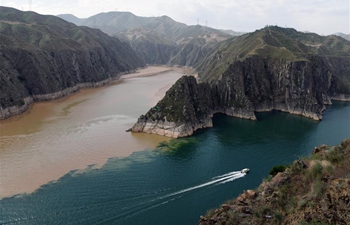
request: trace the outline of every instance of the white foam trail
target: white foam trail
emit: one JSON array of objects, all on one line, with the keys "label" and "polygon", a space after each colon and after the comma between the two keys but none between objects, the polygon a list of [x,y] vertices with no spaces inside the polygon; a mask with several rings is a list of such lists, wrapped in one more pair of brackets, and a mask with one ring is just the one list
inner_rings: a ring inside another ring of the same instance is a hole
[{"label": "white foam trail", "polygon": [[[235,172],[230,172],[219,176],[213,177],[212,180],[203,184],[184,189],[170,194],[149,200],[145,202],[142,202],[138,204],[122,208],[121,210],[128,210],[131,208],[132,210],[118,217],[117,219],[131,214],[138,213],[142,211],[144,211],[166,204],[171,201],[175,200],[182,197],[180,194],[194,190],[200,188],[214,184],[221,184],[232,181],[245,176],[246,174],[239,171],[233,171]],[[158,201],[161,200],[162,202],[159,203],[154,205],[148,205]],[[166,199],[176,195],[180,195],[170,199]],[[116,219],[111,217],[108,221],[112,219]],[[141,209],[137,209],[138,207],[142,207]],[[100,223],[103,223],[107,221],[104,221]]]},{"label": "white foam trail", "polygon": [[215,179],[228,176],[239,174],[241,174],[241,172],[239,171],[234,171],[232,172],[231,172],[218,176],[212,178],[212,180]]},{"label": "white foam trail", "polygon": [[221,182],[218,184],[222,184],[233,181],[234,180],[244,177],[246,174],[244,173],[240,173],[242,174],[238,174],[234,176],[233,175],[230,179],[229,177],[228,179]]},{"label": "white foam trail", "polygon": [[[161,197],[161,199],[164,198],[180,194],[196,189],[211,185],[212,184],[219,183],[220,181],[220,184],[224,182],[225,183],[245,176],[245,174],[240,172],[241,171],[234,171],[236,172],[231,172],[223,175],[212,178],[213,180],[200,185],[199,185],[185,189],[167,195],[163,197]],[[217,179],[214,179],[215,178]]]}]

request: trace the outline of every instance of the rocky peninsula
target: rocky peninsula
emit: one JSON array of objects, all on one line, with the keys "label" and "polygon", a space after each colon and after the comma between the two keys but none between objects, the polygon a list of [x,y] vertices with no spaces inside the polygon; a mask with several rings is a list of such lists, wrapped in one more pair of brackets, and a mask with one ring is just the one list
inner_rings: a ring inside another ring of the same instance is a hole
[{"label": "rocky peninsula", "polygon": [[141,116],[131,130],[135,132],[143,132],[157,134],[175,138],[192,135],[195,130],[212,126],[212,118],[215,113],[220,113],[241,118],[256,120],[255,112],[276,110],[304,116],[316,120],[322,120],[322,112],[326,109],[326,105],[332,104],[331,99],[346,101],[350,101],[350,42],[335,36],[322,37],[315,34],[305,34],[292,29],[276,27],[269,27],[225,42],[219,45],[215,51],[205,57],[198,69],[200,83],[194,77],[184,76],[174,84],[159,103],[145,114]]}]

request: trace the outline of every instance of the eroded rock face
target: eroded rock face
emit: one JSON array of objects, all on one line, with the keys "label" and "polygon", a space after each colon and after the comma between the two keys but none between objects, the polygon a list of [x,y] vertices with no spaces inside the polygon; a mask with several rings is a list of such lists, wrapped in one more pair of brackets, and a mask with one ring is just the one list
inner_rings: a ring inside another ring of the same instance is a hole
[{"label": "eroded rock face", "polygon": [[182,137],[192,135],[195,130],[207,127],[212,127],[212,117],[216,107],[214,106],[217,104],[211,96],[211,87],[207,84],[198,84],[195,78],[191,76],[183,76],[167,92],[165,97],[154,107],[148,111],[146,115],[142,115],[137,122],[132,128],[132,132],[143,132],[164,135],[170,137]]},{"label": "eroded rock face", "polygon": [[325,105],[331,104],[331,97],[334,93],[330,89],[332,85],[332,78],[333,74],[330,71],[328,66],[324,65],[317,67],[315,65],[319,59],[310,59],[310,62],[305,61],[285,62],[274,59],[264,59],[258,56],[254,56],[242,61],[238,61],[231,65],[227,71],[222,76],[221,80],[215,82],[218,87],[225,91],[228,103],[244,109],[249,101],[253,111],[266,111],[277,110],[305,116],[317,120],[322,120],[322,113],[325,109]]},{"label": "eroded rock face", "polygon": [[121,73],[127,73],[145,65],[143,61],[139,58],[129,45],[109,36],[98,30],[85,27],[78,27],[53,16],[45,16],[30,12],[24,12],[9,8],[1,7],[0,36],[0,120],[25,111],[32,100],[49,100],[61,97],[85,87],[91,87],[104,85],[114,78],[118,78]]},{"label": "eroded rock face", "polygon": [[[319,39],[316,46],[322,46],[315,49],[308,44],[312,39],[308,36],[293,30],[278,28],[271,29],[262,30],[225,43],[215,52],[206,56],[199,69],[199,78],[202,82],[197,85],[194,78],[183,78],[168,91],[164,99],[155,108],[139,119],[133,131],[163,134],[168,133],[160,130],[168,130],[158,121],[166,121],[173,122],[171,128],[176,134],[169,136],[176,137],[187,136],[197,129],[212,126],[211,117],[216,113],[220,113],[241,118],[256,120],[254,112],[276,110],[304,116],[316,120],[321,120],[323,112],[332,99],[346,101],[350,101],[350,71],[349,54],[350,44],[332,37],[323,38],[314,34],[312,38]],[[337,49],[330,45],[331,42],[338,42],[342,49]],[[261,36],[265,38],[261,43]],[[292,38],[299,36],[296,40]],[[282,43],[287,43],[284,47]]]},{"label": "eroded rock face", "polygon": [[[321,120],[323,112],[332,99],[341,100],[350,100],[350,42],[335,36],[322,37],[316,34],[304,34],[291,28],[269,27],[232,39],[216,44],[214,50],[209,51],[198,65],[198,76],[201,83],[197,84],[194,78],[183,78],[168,91],[164,99],[156,106],[156,110],[149,111],[137,124],[138,129],[133,130],[139,132],[152,132],[152,123],[159,124],[159,121],[165,121],[174,122],[173,127],[187,127],[182,134],[174,135],[179,137],[184,136],[201,127],[208,127],[214,113],[223,113],[230,116],[256,120],[254,112],[276,110],[304,116],[316,120]],[[147,129],[143,131],[141,123],[147,123]],[[160,133],[161,126],[154,126],[158,129],[156,133]]]},{"label": "eroded rock face", "polygon": [[307,117],[316,120],[322,120],[322,113],[331,102],[332,96],[337,95],[333,72],[328,66],[315,67],[312,60],[319,61],[323,59],[316,58],[309,61],[283,62],[256,57],[248,58],[242,62],[238,61],[230,66],[228,70],[217,80],[210,85],[206,83],[197,83],[194,77],[183,77],[168,91],[163,99],[145,115],[141,117],[131,130],[135,132],[142,132],[151,133],[173,137],[181,137],[188,136],[198,129],[212,126],[211,119],[215,113],[223,113],[227,115],[247,119],[256,120],[255,112],[278,110]]}]

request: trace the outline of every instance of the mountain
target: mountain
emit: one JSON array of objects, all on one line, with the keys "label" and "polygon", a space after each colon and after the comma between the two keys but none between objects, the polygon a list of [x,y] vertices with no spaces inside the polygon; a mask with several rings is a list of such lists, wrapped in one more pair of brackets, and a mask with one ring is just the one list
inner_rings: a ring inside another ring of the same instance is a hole
[{"label": "mountain", "polygon": [[321,120],[326,105],[331,104],[331,99],[350,101],[350,42],[338,36],[320,36],[312,33],[306,34],[290,28],[281,28],[274,25],[254,32],[220,42],[208,52],[198,64],[197,70],[200,83],[193,77],[185,76],[178,80],[169,90],[161,101],[144,115],[143,114],[132,128],[132,132],[142,132],[153,133],[173,137],[180,137],[192,135],[195,130],[206,127],[212,127],[212,114],[219,113],[242,118],[256,120],[255,112],[276,110],[301,115],[316,120]]},{"label": "mountain", "polygon": [[83,87],[101,86],[114,78],[118,78],[121,73],[127,73],[145,65],[129,45],[107,35],[99,30],[86,27],[79,27],[54,16],[46,16],[31,12],[23,12],[12,8],[0,7],[0,14],[0,120],[25,111],[33,100],[47,100],[57,98],[78,90]]},{"label": "mountain", "polygon": [[333,34],[341,37],[342,37],[347,40],[350,41],[350,34],[346,34],[340,32]]},{"label": "mountain", "polygon": [[132,28],[141,27],[155,19],[155,17],[140,17],[133,14],[129,12],[124,12],[112,11],[114,12],[101,13],[97,14],[86,19],[80,25],[99,29],[104,32],[112,36],[118,33],[118,32],[125,31]]},{"label": "mountain", "polygon": [[75,16],[71,14],[61,14],[56,16],[62,19],[75,24],[79,26],[80,25],[82,24],[85,19],[82,19]]},{"label": "mountain", "polygon": [[184,26],[177,24],[174,20],[175,25],[171,25],[171,20],[167,17],[162,17],[144,26],[144,28],[135,28],[117,34],[117,37],[130,43],[133,48],[139,55],[143,59],[149,64],[163,64],[187,66],[195,66],[195,63],[207,52],[212,48],[214,44],[231,37],[231,36],[217,31],[211,28],[200,26]]},{"label": "mountain", "polygon": [[244,34],[247,32],[238,32],[231,30],[227,30],[219,29],[220,31],[224,32],[233,36],[239,36]]},{"label": "mountain", "polygon": [[336,146],[331,146],[323,145],[314,149],[313,154],[295,161],[291,165],[283,166],[285,165],[275,166],[270,172],[270,176],[264,180],[260,186],[255,190],[249,190],[245,191],[235,199],[228,201],[219,208],[215,209],[209,210],[206,215],[200,217],[199,225],[208,225],[225,224],[229,225],[248,224],[288,224],[292,225],[307,224],[349,224],[350,218],[349,196],[350,184],[350,158],[348,157],[350,153],[350,139],[346,139]]},{"label": "mountain", "polygon": [[153,17],[140,17],[128,12],[110,12],[106,13],[101,13],[88,18],[78,25],[97,28],[110,35],[118,37],[121,40],[130,44],[140,57],[148,64],[163,64],[187,66],[194,66],[205,53],[209,51],[213,44],[232,37],[231,35],[224,32],[207,27],[197,25],[195,26],[188,26],[185,24],[177,22],[167,16]]}]

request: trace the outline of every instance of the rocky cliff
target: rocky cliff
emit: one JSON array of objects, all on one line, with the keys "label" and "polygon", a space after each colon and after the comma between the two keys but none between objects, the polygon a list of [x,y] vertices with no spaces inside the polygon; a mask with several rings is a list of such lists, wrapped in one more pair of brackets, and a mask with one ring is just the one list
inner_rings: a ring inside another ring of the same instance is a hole
[{"label": "rocky cliff", "polygon": [[198,84],[196,79],[192,76],[183,76],[167,91],[165,97],[160,101],[144,115],[141,116],[131,130],[133,132],[143,132],[157,134],[175,138],[189,136],[193,134],[196,130],[201,128],[212,127],[212,118],[215,113],[223,113],[232,116],[255,120],[256,118],[252,110],[251,103],[245,102],[246,108],[241,107],[237,107],[232,104],[227,107],[227,95],[218,87],[212,87],[207,83],[202,83]]},{"label": "rocky cliff", "polygon": [[225,225],[251,224],[289,224],[293,225],[308,224],[335,224],[344,225],[349,224],[350,218],[350,139],[346,139],[339,146],[329,146],[323,145],[317,148],[315,148],[312,155],[295,161],[291,165],[274,167],[270,172],[271,175],[255,190],[249,190],[245,191],[235,199],[229,201],[217,209],[209,210],[205,216],[201,216],[198,224],[202,225],[227,224]]},{"label": "rocky cliff", "polygon": [[192,77],[183,77],[167,92],[165,97],[152,109],[139,119],[132,129],[133,132],[141,132],[154,133],[174,137],[181,137],[191,135],[195,129],[212,126],[211,119],[214,113],[220,112],[232,116],[256,120],[254,112],[276,110],[301,115],[316,120],[321,120],[323,112],[332,99],[341,100],[350,100],[350,42],[336,36],[322,37],[315,34],[304,34],[291,29],[287,29],[276,27],[269,27],[264,29],[218,44],[217,49],[209,53],[199,64],[199,83]]},{"label": "rocky cliff", "polygon": [[30,103],[35,100],[48,100],[64,96],[83,87],[101,86],[120,75],[146,65],[136,54],[129,45],[109,36],[98,30],[85,27],[78,27],[57,17],[40,15],[33,12],[24,12],[9,8],[0,7],[0,120],[12,115],[20,113],[27,109]]}]

